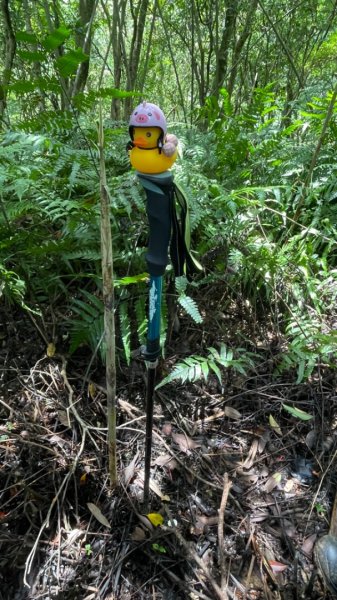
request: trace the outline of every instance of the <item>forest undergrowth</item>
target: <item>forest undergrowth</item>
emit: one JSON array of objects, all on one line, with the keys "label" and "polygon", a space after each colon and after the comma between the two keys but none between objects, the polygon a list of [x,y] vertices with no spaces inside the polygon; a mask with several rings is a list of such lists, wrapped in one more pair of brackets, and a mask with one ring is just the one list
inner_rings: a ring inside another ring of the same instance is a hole
[{"label": "forest undergrowth", "polygon": [[211,98],[200,113],[200,123],[208,122],[208,131],[175,124],[183,153],[173,172],[190,202],[193,249],[205,270],[189,284],[183,276],[174,282],[170,267],[167,271],[162,323],[163,358],[160,366],[156,396],[150,518],[142,513],[146,368],[135,351],[144,342],[147,326],[147,277],[144,258],[148,229],[143,197],[124,151],[127,139],[125,123],[105,122],[106,162],[111,203],[116,315],[119,485],[116,491],[109,490],[107,466],[102,284],[100,270],[100,218],[96,144],[97,131],[83,114],[59,113],[25,123],[1,134],[0,151],[1,396],[0,401],[1,503],[0,510],[1,576],[0,598],[18,600],[26,598],[107,599],[234,598],[238,600],[327,598],[322,580],[315,572],[314,548],[316,540],[328,530],[335,490],[336,436],[336,209],[335,104],[333,94],[300,99],[291,122],[282,123],[282,104],[271,86],[256,90],[248,110],[236,115],[224,89],[218,105]]}]

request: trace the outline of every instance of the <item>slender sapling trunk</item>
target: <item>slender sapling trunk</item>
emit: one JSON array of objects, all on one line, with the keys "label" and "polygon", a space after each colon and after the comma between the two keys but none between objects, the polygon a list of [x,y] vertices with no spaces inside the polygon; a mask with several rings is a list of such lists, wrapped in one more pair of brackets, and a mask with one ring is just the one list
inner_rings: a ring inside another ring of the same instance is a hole
[{"label": "slender sapling trunk", "polygon": [[115,332],[114,309],[113,261],[110,214],[110,199],[106,181],[106,174],[104,154],[104,136],[102,120],[102,109],[100,105],[99,120],[99,132],[98,139],[100,163],[100,193],[101,215],[101,243],[102,265],[103,292],[104,312],[104,335],[106,347],[106,372],[107,406],[108,442],[109,472],[110,484],[114,488],[117,484],[116,443],[116,374],[115,351]]}]

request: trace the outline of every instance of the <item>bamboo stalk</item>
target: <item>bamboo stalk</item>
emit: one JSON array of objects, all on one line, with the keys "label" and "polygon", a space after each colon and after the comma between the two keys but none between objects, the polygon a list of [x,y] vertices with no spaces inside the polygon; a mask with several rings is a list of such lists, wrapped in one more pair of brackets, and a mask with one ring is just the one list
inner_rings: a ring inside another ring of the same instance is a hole
[{"label": "bamboo stalk", "polygon": [[100,194],[101,216],[101,243],[102,265],[103,291],[104,315],[104,335],[106,347],[106,373],[107,407],[108,445],[109,474],[110,486],[114,488],[117,484],[116,437],[116,374],[115,351],[115,335],[114,302],[113,259],[110,214],[110,199],[106,179],[106,174],[104,152],[104,136],[102,120],[102,108],[100,104],[99,115],[99,123],[98,140],[100,164]]}]

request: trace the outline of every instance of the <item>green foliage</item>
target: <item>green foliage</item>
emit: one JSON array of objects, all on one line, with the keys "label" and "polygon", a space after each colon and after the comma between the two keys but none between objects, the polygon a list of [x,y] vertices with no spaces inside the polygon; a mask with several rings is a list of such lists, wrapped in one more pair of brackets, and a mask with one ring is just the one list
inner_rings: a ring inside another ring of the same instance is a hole
[{"label": "green foliage", "polygon": [[24,299],[26,287],[24,281],[20,279],[16,273],[12,271],[8,271],[0,262],[0,300],[2,296],[10,303],[14,301],[23,306],[25,306]]},{"label": "green foliage", "polygon": [[198,324],[202,323],[202,319],[203,320],[196,303],[193,298],[185,294],[181,294],[178,298],[178,302],[194,321],[194,322]]},{"label": "green foliage", "polygon": [[312,316],[310,320],[306,317],[299,318],[295,321],[291,320],[288,324],[286,330],[287,336],[289,340],[287,351],[282,357],[281,361],[278,367],[278,372],[295,369],[297,370],[297,379],[296,383],[300,383],[311,375],[318,364],[322,364],[326,366],[334,366],[337,349],[337,331],[332,329],[324,333],[321,331],[323,324],[322,320],[318,320],[316,316]]},{"label": "green foliage", "polygon": [[76,73],[78,65],[83,62],[88,61],[89,57],[88,55],[84,54],[81,48],[77,48],[69,51],[66,54],[60,57],[56,60],[56,65],[59,72],[63,77],[66,77],[75,73]]},{"label": "green foliage", "polygon": [[[234,301],[240,296],[248,306],[257,311],[257,316],[270,315],[272,323],[284,341],[276,373],[296,370],[298,383],[309,377],[320,364],[331,366],[335,364],[336,349],[333,322],[336,287],[336,253],[335,232],[337,211],[336,190],[335,126],[332,118],[309,185],[305,179],[327,112],[332,94],[299,102],[292,121],[285,128],[282,119],[282,98],[277,98],[272,85],[264,89],[255,89],[253,101],[246,111],[236,114],[226,91],[222,93],[220,103],[213,98],[206,103],[202,116],[210,122],[212,132],[203,134],[204,146],[209,154],[205,162],[213,155],[208,142],[212,140],[218,163],[217,178],[212,177],[191,155],[185,153],[184,164],[178,168],[178,175],[189,188],[194,243],[200,257],[213,257],[212,270],[202,282],[208,285],[222,278],[229,267],[231,273],[229,295]],[[298,224],[291,221],[299,202],[304,203]],[[197,362],[181,368],[193,379],[193,368],[200,372]],[[202,147],[196,155],[202,157]],[[184,289],[177,289],[178,293],[184,293]]]},{"label": "green foliage", "polygon": [[[1,290],[3,298],[10,302],[16,302],[31,309],[41,303],[53,304],[55,300],[63,297],[65,304],[71,305],[75,285],[90,286],[92,297],[78,298],[74,303],[74,323],[68,318],[65,326],[71,328],[71,349],[72,353],[80,344],[88,343],[94,350],[100,340],[102,331],[101,306],[94,302],[94,286],[99,286],[101,254],[100,247],[98,194],[99,186],[95,149],[87,146],[96,134],[89,128],[78,130],[76,118],[70,115],[67,122],[63,120],[61,130],[59,116],[55,114],[49,120],[47,133],[8,132],[0,138],[0,240]],[[116,263],[116,276],[120,273],[119,286],[144,281],[144,275],[131,275],[140,260],[140,251],[135,250],[135,242],[144,211],[144,207],[134,182],[130,182],[130,174],[125,178],[117,177],[109,167],[111,188],[115,195],[112,200],[114,216],[112,233],[118,241],[115,255]],[[106,138],[111,139],[106,159],[112,162],[120,144],[124,146],[119,134],[114,136],[113,130],[106,129]],[[129,216],[136,198],[138,207],[137,219],[130,222]],[[135,254],[129,280],[123,280],[123,275],[130,270],[130,260]],[[38,127],[38,123],[34,123],[34,129]],[[128,228],[128,235],[123,234]],[[105,353],[102,345],[101,354]]]},{"label": "green foliage", "polygon": [[306,421],[310,420],[314,417],[313,416],[302,410],[296,407],[292,407],[286,404],[282,404],[283,409],[293,416],[294,417],[301,420]]},{"label": "green foliage", "polygon": [[[186,190],[191,210],[192,246],[207,272],[188,288],[185,278],[176,281],[177,301],[198,326],[203,320],[192,293],[203,286],[222,285],[227,303],[234,306],[239,302],[254,312],[254,318],[267,319],[283,341],[282,355],[275,360],[277,373],[296,372],[297,383],[313,375],[317,365],[334,365],[336,350],[336,338],[334,322],[336,290],[337,165],[335,147],[337,133],[335,107],[309,180],[307,175],[331,101],[331,91],[308,87],[288,106],[279,83],[266,82],[254,87],[249,99],[238,106],[236,97],[223,88],[218,95],[209,96],[198,112],[200,129],[177,124],[174,129],[182,145],[183,159],[174,164],[175,178]],[[85,55],[76,49],[73,29],[69,23],[47,33],[18,32],[18,60],[30,73],[24,80],[18,71],[7,90],[21,108],[13,117],[14,130],[3,133],[0,139],[0,285],[2,301],[15,302],[34,310],[62,302],[70,315],[65,326],[70,329],[71,351],[86,343],[95,352],[102,338],[102,303],[100,298],[99,185],[94,108],[100,98],[107,107],[112,100],[124,101],[134,93],[117,90],[107,80],[99,90],[92,86],[73,97],[73,106],[60,110],[53,105],[53,96],[62,94],[57,65],[69,82]],[[128,137],[126,125],[107,120],[105,129],[107,169],[111,196],[116,299],[120,337],[127,362],[130,358],[131,335],[136,329],[141,343],[145,341],[147,322],[147,294],[144,271],[144,248],[147,242],[147,221],[144,209],[144,195],[129,167],[125,146]],[[249,368],[240,362],[243,355],[233,355],[227,364],[220,351],[218,360],[211,350],[206,357],[188,356],[171,379],[177,376],[186,381],[204,378],[212,371],[220,378],[222,367]],[[321,46],[321,61],[331,50],[332,34]],[[167,330],[167,310],[163,302],[162,341]],[[67,47],[55,63],[55,50],[66,43]],[[35,68],[38,63],[44,67],[43,75]],[[303,208],[294,220],[299,203]],[[101,343],[99,353],[104,356],[104,347]],[[44,111],[40,109],[41,96],[44,102]]]},{"label": "green foliage", "polygon": [[104,329],[104,308],[102,299],[91,293],[82,289],[82,295],[84,299],[78,298],[74,298],[71,308],[75,316],[71,320],[71,342],[69,350],[72,354],[81,344],[89,345],[95,354],[99,351],[101,357],[104,362],[105,356],[105,349],[106,347],[103,335]]},{"label": "green foliage", "polygon": [[202,318],[195,300],[186,294],[187,282],[188,284],[186,277],[181,277],[176,278],[175,282],[176,290],[178,293],[178,302],[186,312],[192,318],[194,322],[198,324],[202,323]]},{"label": "green foliage", "polygon": [[246,369],[254,367],[254,363],[251,355],[241,348],[235,350],[235,352],[228,348],[222,343],[219,351],[212,347],[208,348],[209,354],[205,357],[195,355],[189,356],[182,361],[176,364],[172,372],[159,383],[156,388],[157,389],[173,381],[177,380],[182,383],[189,382],[194,382],[200,380],[208,381],[207,380],[211,371],[218,377],[220,385],[222,384],[221,368],[226,369],[232,368],[244,375],[248,374]]}]

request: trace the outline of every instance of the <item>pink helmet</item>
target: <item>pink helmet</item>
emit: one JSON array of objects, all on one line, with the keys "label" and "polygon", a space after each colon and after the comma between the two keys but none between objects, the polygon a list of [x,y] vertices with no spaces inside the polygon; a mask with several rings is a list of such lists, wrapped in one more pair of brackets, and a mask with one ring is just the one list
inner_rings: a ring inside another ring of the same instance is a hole
[{"label": "pink helmet", "polygon": [[159,144],[161,147],[165,135],[167,130],[167,126],[166,119],[163,112],[159,107],[154,104],[144,101],[135,108],[130,118],[129,125],[129,131],[131,139],[133,139],[133,127],[157,127],[161,129],[162,133],[160,137]]}]

